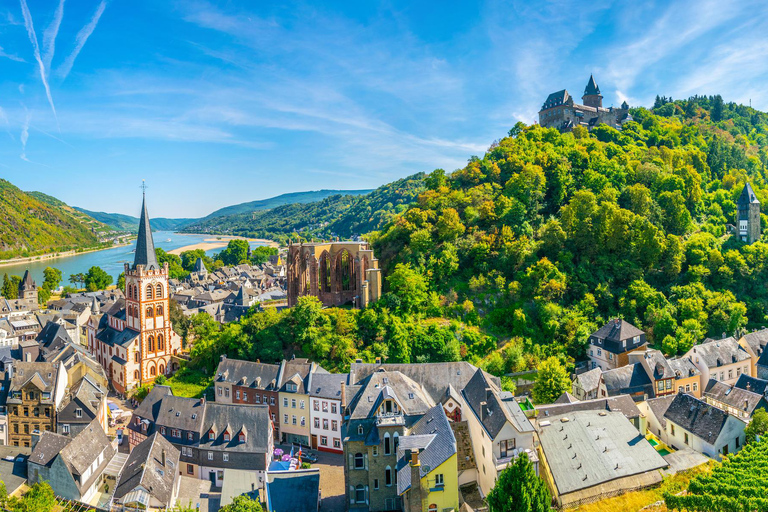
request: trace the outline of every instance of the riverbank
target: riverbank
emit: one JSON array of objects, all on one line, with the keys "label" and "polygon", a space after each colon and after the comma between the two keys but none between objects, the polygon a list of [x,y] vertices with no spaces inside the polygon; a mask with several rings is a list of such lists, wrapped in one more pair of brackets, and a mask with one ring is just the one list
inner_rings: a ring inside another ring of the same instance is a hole
[{"label": "riverbank", "polygon": [[275,247],[279,247],[279,244],[273,241],[265,239],[249,238],[234,236],[216,236],[213,238],[208,238],[199,243],[185,246],[168,251],[170,254],[179,255],[183,252],[201,249],[205,251],[216,249],[221,249],[225,248],[230,240],[236,240],[234,239],[244,240],[250,243],[255,242],[266,246]]},{"label": "riverbank", "polygon": [[67,257],[75,256],[102,251],[133,245],[134,240],[123,244],[112,245],[105,247],[82,250],[74,250],[52,253],[43,254],[34,256],[14,258],[5,260],[0,260],[0,267],[17,265],[26,263],[50,260]]}]

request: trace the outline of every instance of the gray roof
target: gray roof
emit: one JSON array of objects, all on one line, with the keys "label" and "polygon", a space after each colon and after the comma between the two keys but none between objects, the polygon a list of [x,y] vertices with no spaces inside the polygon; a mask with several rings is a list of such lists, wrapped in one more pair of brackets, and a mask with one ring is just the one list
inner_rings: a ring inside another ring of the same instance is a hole
[{"label": "gray roof", "polygon": [[579,401],[576,397],[569,392],[568,393],[567,391],[563,393],[552,403],[559,404],[574,403]]},{"label": "gray roof", "polygon": [[747,181],[737,201],[737,205],[746,205],[754,203],[755,204],[760,204],[753,189],[752,190],[751,184]]},{"label": "gray roof", "polygon": [[434,405],[434,401],[427,395],[415,381],[397,371],[390,371],[380,370],[369,376],[368,380],[357,395],[350,401],[350,419],[364,419],[374,414],[379,404],[385,399],[390,398],[396,400],[404,414],[408,416],[423,415]]},{"label": "gray roof", "polygon": [[[205,406],[204,430],[199,445],[201,449],[212,449],[225,450],[229,452],[267,453],[271,434],[269,426],[271,421],[268,405],[251,405],[247,406],[209,402]],[[223,435],[226,428],[230,428],[230,441],[225,441]],[[216,435],[214,440],[210,440],[207,434],[212,428]],[[241,431],[246,434],[245,441],[240,443],[238,435]]]},{"label": "gray roof", "polygon": [[205,409],[205,403],[199,399],[174,396],[169,395],[163,397],[158,406],[155,421],[158,425],[188,431],[200,432],[204,421]]},{"label": "gray roof", "polygon": [[595,81],[593,75],[591,75],[585,88],[584,95],[599,95],[600,91],[598,86]]},{"label": "gray roof", "polygon": [[55,386],[58,368],[56,364],[45,362],[25,362],[19,361],[14,364],[14,372],[10,387],[11,391],[19,390],[31,380],[42,392],[53,392]]},{"label": "gray roof", "polygon": [[346,385],[348,380],[349,374],[314,374],[312,380],[309,395],[313,397],[341,400],[341,387],[342,383]]},{"label": "gray roof", "polygon": [[147,212],[145,195],[143,196],[142,203],[142,210],[139,225],[138,237],[136,242],[135,257],[133,267],[134,270],[139,265],[143,265],[146,270],[159,270],[160,267],[157,261],[153,239],[151,230],[149,217]]},{"label": "gray roof", "polygon": [[750,359],[750,356],[746,350],[738,344],[738,341],[732,337],[716,340],[708,339],[700,344],[693,346],[686,356],[693,358],[699,358],[710,368],[718,367]]},{"label": "gray roof", "polygon": [[662,427],[666,429],[666,419],[664,415],[672,402],[675,398],[676,395],[667,395],[662,397],[650,399],[646,401],[647,404],[655,416],[659,421]]},{"label": "gray roof", "polygon": [[[125,464],[116,487],[114,497],[119,500],[135,489],[140,486],[150,491],[151,495],[161,502],[165,506],[172,506],[170,502],[172,497],[174,484],[178,470],[178,465],[180,453],[174,446],[160,435],[155,432],[132,450]],[[166,465],[162,466],[162,455],[165,451]]]},{"label": "gray roof", "polygon": [[664,416],[667,420],[671,421],[682,428],[701,438],[708,443],[714,445],[728,418],[728,413],[704,402],[691,395],[679,392],[668,408]]},{"label": "gray roof", "polygon": [[62,450],[72,442],[73,438],[48,431],[44,431],[41,435],[30,457],[29,462],[42,466],[49,466]]},{"label": "gray roof", "polygon": [[672,370],[675,374],[675,377],[678,379],[700,375],[700,371],[689,358],[685,357],[669,359],[667,361]]},{"label": "gray roof", "polygon": [[534,430],[530,422],[523,412],[511,393],[501,391],[490,374],[478,369],[462,392],[465,400],[491,439],[495,439],[508,421],[518,432],[530,432]]},{"label": "gray roof", "polygon": [[40,345],[48,351],[52,351],[62,347],[65,345],[73,342],[63,325],[49,321],[45,325],[38,334],[36,339]]},{"label": "gray roof", "polygon": [[[654,380],[675,378],[675,373],[665,357],[661,351],[654,349],[646,349],[645,351],[641,352],[653,376]],[[633,356],[639,352],[634,352]]]},{"label": "gray roof", "polygon": [[318,509],[318,503],[320,487],[320,473],[316,470],[298,470],[300,471],[280,472],[285,475],[273,475],[266,483],[266,491],[270,512],[314,511]]},{"label": "gray roof", "polygon": [[[117,345],[127,347],[135,339],[139,336],[139,332],[132,329],[127,328],[121,331],[109,326],[109,322],[108,315],[103,315],[99,323],[99,330],[97,331],[96,338],[109,345],[115,346]],[[120,318],[125,316],[125,309],[124,307],[118,311],[122,314],[113,314],[113,316]]]},{"label": "gray roof", "polygon": [[[625,320],[616,318],[609,321],[596,331],[589,336],[603,340],[604,345],[604,349],[614,353],[623,353],[635,349],[641,345],[641,343],[635,344],[631,342],[635,337],[640,337],[640,343],[644,338],[644,332]],[[626,344],[622,343],[626,340]]]},{"label": "gray roof", "polygon": [[758,359],[756,365],[759,366],[768,368],[768,350],[764,350],[760,357]]},{"label": "gray roof", "polygon": [[157,418],[160,411],[160,403],[163,398],[167,396],[172,396],[172,392],[170,387],[162,385],[155,385],[144,399],[134,411],[134,414],[143,418]]},{"label": "gray roof", "polygon": [[[99,384],[93,382],[89,376],[86,376],[77,383],[69,392],[59,407],[57,414],[57,423],[86,423],[96,418],[99,406],[103,397],[107,395],[107,390],[102,388]],[[79,409],[82,411],[81,416],[77,417],[76,411]]]},{"label": "gray roof", "polygon": [[710,379],[704,391],[704,396],[725,404],[735,409],[751,415],[757,407],[765,408],[767,405],[763,394],[736,387],[733,387],[721,381]]},{"label": "gray roof", "polygon": [[570,97],[568,91],[564,89],[559,91],[549,94],[542,107],[542,110],[550,108],[561,105],[567,102]]},{"label": "gray roof", "polygon": [[643,367],[639,362],[603,372],[603,376],[609,395],[644,392],[652,395],[652,383],[648,375]]},{"label": "gray roof", "polygon": [[752,377],[742,373],[739,377],[734,387],[751,391],[768,397],[768,380]]},{"label": "gray roof", "polygon": [[200,274],[207,274],[207,269],[202,258],[198,257],[195,263],[194,269],[193,272]]},{"label": "gray roof", "polygon": [[423,478],[433,469],[438,467],[457,452],[456,440],[449,422],[441,405],[437,405],[432,408],[417,422],[413,426],[406,437],[402,438],[398,446],[397,482],[398,492],[401,495],[411,487],[410,451],[419,450],[420,474]]},{"label": "gray roof", "polygon": [[593,369],[581,374],[578,374],[576,377],[582,388],[587,392],[589,392],[598,389],[602,375],[602,370],[599,368],[595,368]]},{"label": "gray roof", "polygon": [[0,446],[0,481],[4,482],[9,495],[13,494],[19,488],[27,481],[27,459],[31,451],[29,447]]},{"label": "gray roof", "polygon": [[617,479],[637,475],[667,467],[667,463],[627,419],[621,413],[592,411],[578,411],[564,415],[552,417],[550,425],[539,427],[539,438],[555,484],[559,494],[565,494],[602,484]]},{"label": "gray roof", "polygon": [[760,330],[751,332],[743,336],[742,340],[744,340],[751,348],[757,357],[760,357],[768,344],[768,329],[765,328]]},{"label": "gray roof", "polygon": [[551,416],[563,415],[576,411],[583,411],[587,410],[602,411],[619,412],[629,419],[639,418],[641,413],[634,401],[629,395],[620,395],[613,397],[595,399],[562,404],[549,404],[536,406],[536,410],[540,413],[538,417],[539,421],[546,420]]},{"label": "gray roof", "polygon": [[309,384],[310,376],[313,372],[328,373],[327,371],[303,358],[302,359],[296,358],[297,359],[285,360],[282,362],[278,386],[280,390],[285,390],[284,387],[288,381],[292,381],[297,384],[297,393],[306,394]]},{"label": "gray roof", "polygon": [[277,391],[277,381],[279,374],[280,366],[278,365],[232,359],[224,357],[220,362],[216,371],[215,378],[216,382],[226,382],[232,384],[263,390]]}]

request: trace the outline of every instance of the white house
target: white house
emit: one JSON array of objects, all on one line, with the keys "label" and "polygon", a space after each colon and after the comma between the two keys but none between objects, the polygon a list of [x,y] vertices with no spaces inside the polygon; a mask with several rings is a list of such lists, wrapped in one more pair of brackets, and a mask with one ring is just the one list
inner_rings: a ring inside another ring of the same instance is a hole
[{"label": "white house", "polygon": [[312,376],[310,394],[310,435],[312,448],[324,451],[343,453],[341,429],[343,419],[342,388],[348,383],[348,374],[323,374],[317,373]]}]

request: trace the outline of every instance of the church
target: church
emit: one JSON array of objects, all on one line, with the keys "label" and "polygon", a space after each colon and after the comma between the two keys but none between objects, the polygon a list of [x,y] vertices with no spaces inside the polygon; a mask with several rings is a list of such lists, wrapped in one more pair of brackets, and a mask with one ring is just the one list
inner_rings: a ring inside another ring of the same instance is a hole
[{"label": "church", "polygon": [[156,257],[150,224],[144,196],[133,265],[125,263],[125,299],[118,300],[100,319],[93,315],[87,325],[88,347],[104,368],[114,389],[119,395],[126,396],[132,389],[154,381],[160,375],[165,375],[175,370],[178,364],[172,360],[181,350],[181,338],[173,331],[170,320],[169,303],[168,263],[159,264]]},{"label": "church", "polygon": [[601,123],[620,130],[624,122],[632,120],[629,110],[629,106],[625,100],[619,108],[610,107],[605,109],[602,103],[603,97],[593,76],[591,75],[582,97],[583,104],[577,104],[566,89],[550,94],[545,101],[539,113],[539,123],[542,127],[551,128],[556,128],[562,132],[571,131],[577,126],[583,126],[590,130]]}]

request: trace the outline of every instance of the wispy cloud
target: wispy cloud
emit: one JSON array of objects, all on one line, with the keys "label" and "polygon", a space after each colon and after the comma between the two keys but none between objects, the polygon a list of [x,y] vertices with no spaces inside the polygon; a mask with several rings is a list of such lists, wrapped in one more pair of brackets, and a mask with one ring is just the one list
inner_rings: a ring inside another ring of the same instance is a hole
[{"label": "wispy cloud", "polygon": [[106,7],[106,0],[102,0],[96,10],[90,21],[77,33],[75,40],[75,47],[62,64],[57,70],[57,74],[62,80],[66,79],[74,64],[75,60],[91,35],[95,29]]},{"label": "wispy cloud", "polygon": [[33,48],[34,55],[39,67],[39,70],[42,82],[45,89],[48,101],[58,125],[58,118],[46,75],[46,70],[41,58],[39,46],[31,14],[27,5],[26,0],[20,0],[23,15],[26,29]]},{"label": "wispy cloud", "polygon": [[63,16],[65,0],[59,0],[59,2],[53,18],[50,24],[43,34],[43,62],[46,70],[49,74],[51,64],[55,51],[55,44],[59,29]]},{"label": "wispy cloud", "polygon": [[14,54],[10,54],[6,52],[5,51],[3,47],[0,47],[0,57],[8,58],[9,59],[18,62],[25,62],[24,59]]},{"label": "wispy cloud", "polygon": [[22,126],[20,137],[21,145],[21,151],[20,158],[25,161],[29,162],[26,153],[26,146],[28,141],[29,135],[29,125],[31,117],[27,111],[25,117],[24,122]]}]

